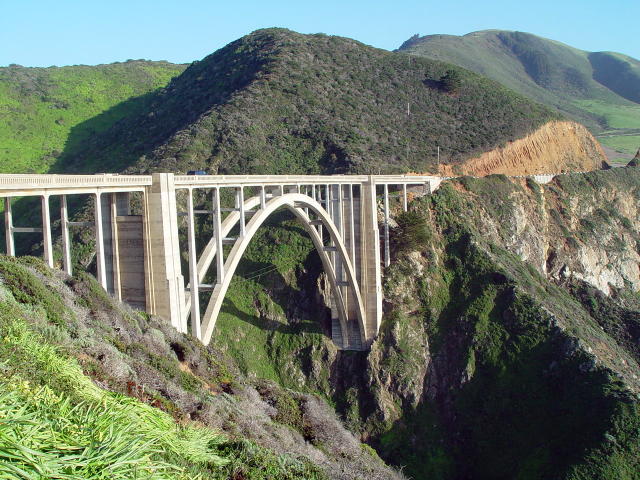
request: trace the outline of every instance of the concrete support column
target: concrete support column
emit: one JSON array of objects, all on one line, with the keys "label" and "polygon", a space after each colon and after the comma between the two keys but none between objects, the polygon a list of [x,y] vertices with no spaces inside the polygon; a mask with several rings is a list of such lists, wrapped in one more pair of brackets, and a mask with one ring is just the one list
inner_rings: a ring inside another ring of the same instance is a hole
[{"label": "concrete support column", "polygon": [[361,282],[360,287],[365,310],[366,338],[370,343],[378,332],[382,317],[382,295],[379,234],[377,214],[376,189],[373,176],[370,176],[368,182],[362,183],[360,189],[360,242]]},{"label": "concrete support column", "polygon": [[106,274],[106,267],[104,247],[103,217],[101,192],[96,192],[95,197],[95,222],[96,244],[96,253],[97,275],[98,281],[105,291],[108,289]]},{"label": "concrete support column", "polygon": [[244,196],[244,191],[243,187],[238,187],[236,191],[236,207],[239,211],[240,218],[239,223],[240,228],[239,233],[240,237],[243,237],[245,234],[245,228],[246,224],[245,219]]},{"label": "concrete support column", "polygon": [[354,197],[354,193],[353,184],[349,184],[349,217],[350,239],[350,244],[351,262],[356,270],[356,261],[355,238],[355,228]]},{"label": "concrete support column", "polygon": [[67,201],[66,194],[61,196],[60,212],[61,220],[62,242],[63,269],[68,275],[72,275],[71,250],[70,252],[71,246],[69,231],[69,225]]},{"label": "concrete support column", "polygon": [[212,200],[213,206],[213,220],[214,234],[216,241],[216,255],[217,277],[217,283],[222,284],[224,277],[224,267],[223,234],[221,225],[222,219],[221,219],[220,196],[220,190],[217,186],[213,191],[213,196]]},{"label": "concrete support column", "polygon": [[407,188],[407,184],[403,184],[402,186],[403,196],[403,210],[405,213],[408,209],[408,205]]},{"label": "concrete support column", "polygon": [[331,215],[330,208],[331,210],[330,197],[330,187],[327,183],[325,186],[325,194],[324,207],[327,212],[330,216]]},{"label": "concrete support column", "polygon": [[[320,204],[322,205],[322,197],[321,186],[319,185],[314,185],[316,184],[312,185],[312,198]],[[323,229],[321,224],[318,224],[317,227],[318,235],[321,243],[323,243]]]},{"label": "concrete support column", "polygon": [[384,187],[384,245],[384,266],[387,267],[390,265],[390,256],[389,233],[389,197],[388,186],[385,182]]},{"label": "concrete support column", "polygon": [[[341,239],[344,241],[345,235],[345,224],[344,220],[343,199],[343,186],[339,183],[336,187],[337,198],[335,199],[336,205],[336,211],[334,215],[337,228]],[[340,281],[344,281],[344,275],[342,261],[339,255],[336,254],[336,274]]]},{"label": "concrete support column", "polygon": [[11,205],[11,197],[5,197],[4,201],[5,205],[4,215],[6,248],[6,254],[9,256],[15,256],[15,247],[13,231],[13,225]]},{"label": "concrete support column", "polygon": [[118,300],[122,301],[121,277],[120,270],[119,253],[118,230],[117,220],[118,212],[118,193],[111,193],[109,196],[109,223],[111,238],[111,256],[109,264],[111,272],[111,286],[112,292]]},{"label": "concrete support column", "polygon": [[188,189],[187,208],[188,234],[189,267],[190,281],[191,313],[191,329],[192,333],[196,338],[201,339],[201,325],[200,316],[199,293],[199,280],[197,270],[197,255],[195,237],[195,221],[194,216],[193,193],[191,189]]},{"label": "concrete support column", "polygon": [[174,176],[172,173],[154,173],[152,177],[152,184],[147,190],[145,211],[148,235],[147,242],[147,255],[150,260],[150,271],[146,273],[151,277],[150,283],[153,294],[149,296],[152,300],[150,312],[165,318],[179,331],[185,330],[182,320],[182,311],[185,307],[184,292],[184,280],[181,272]]},{"label": "concrete support column", "polygon": [[43,247],[44,249],[44,262],[51,268],[53,268],[53,253],[52,246],[51,223],[50,217],[49,194],[41,195],[41,203],[42,207],[41,211],[42,215]]},{"label": "concrete support column", "polygon": [[263,184],[260,188],[260,208],[263,209],[265,208],[266,204],[266,190],[264,185]]}]

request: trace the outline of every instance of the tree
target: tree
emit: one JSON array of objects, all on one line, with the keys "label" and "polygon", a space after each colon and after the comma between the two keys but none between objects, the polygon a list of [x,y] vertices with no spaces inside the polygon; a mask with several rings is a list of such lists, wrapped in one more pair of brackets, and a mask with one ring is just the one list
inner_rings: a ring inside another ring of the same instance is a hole
[{"label": "tree", "polygon": [[457,70],[448,70],[442,78],[441,76],[440,83],[443,90],[449,93],[453,93],[457,92],[460,88],[462,84],[462,78],[460,74]]}]

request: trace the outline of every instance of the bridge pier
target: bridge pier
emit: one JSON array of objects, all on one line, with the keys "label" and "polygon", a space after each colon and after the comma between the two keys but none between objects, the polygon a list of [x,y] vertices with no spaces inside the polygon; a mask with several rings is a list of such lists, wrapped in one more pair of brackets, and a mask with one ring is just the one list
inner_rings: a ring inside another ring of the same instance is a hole
[{"label": "bridge pier", "polygon": [[372,340],[377,335],[382,317],[382,298],[381,263],[377,209],[376,186],[373,176],[370,176],[367,181],[362,183],[360,199],[361,205],[361,235],[360,240],[361,260],[360,264],[361,274],[361,288],[366,320],[366,336]]},{"label": "bridge pier", "polygon": [[145,247],[147,312],[167,318],[177,330],[186,333],[187,330],[182,311],[185,305],[184,280],[181,271],[174,175],[170,173],[157,173],[152,175],[152,185],[148,187],[145,197]]}]

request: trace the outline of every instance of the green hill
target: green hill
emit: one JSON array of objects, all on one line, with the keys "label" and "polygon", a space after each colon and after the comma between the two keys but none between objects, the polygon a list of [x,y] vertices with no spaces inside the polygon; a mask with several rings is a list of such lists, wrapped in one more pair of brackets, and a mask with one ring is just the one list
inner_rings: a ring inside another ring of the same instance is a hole
[{"label": "green hill", "polygon": [[[122,118],[140,112],[130,104],[121,103],[133,97],[139,97],[167,84],[170,78],[184,70],[185,66],[165,62],[131,61],[107,65],[36,68],[27,68],[15,65],[0,68],[0,171],[11,173],[45,173],[64,149],[72,149],[88,140],[91,136],[103,131]],[[142,107],[144,103],[138,101],[137,107]],[[75,134],[70,138],[72,128]]]},{"label": "green hill", "polygon": [[595,133],[601,134],[600,139],[605,145],[631,155],[640,144],[640,61],[618,53],[608,52],[591,53],[527,33],[495,30],[487,30],[467,34],[463,36],[441,35],[415,36],[408,40],[400,47],[399,51],[453,63],[489,77],[520,93],[556,109],[586,125]]},{"label": "green hill", "polygon": [[[495,82],[449,64],[368,47],[351,39],[321,35],[302,35],[282,28],[257,31],[231,43],[188,68],[165,88],[150,95],[144,109],[95,136],[81,148],[65,150],[59,159],[57,170],[106,171],[110,170],[149,171],[156,170],[183,171],[199,168],[227,173],[360,172],[427,170],[435,166],[439,145],[443,161],[453,163],[523,136],[557,115],[550,110],[508,90]],[[455,82],[448,84],[442,79],[448,74]],[[73,131],[69,142],[77,145]]]}]

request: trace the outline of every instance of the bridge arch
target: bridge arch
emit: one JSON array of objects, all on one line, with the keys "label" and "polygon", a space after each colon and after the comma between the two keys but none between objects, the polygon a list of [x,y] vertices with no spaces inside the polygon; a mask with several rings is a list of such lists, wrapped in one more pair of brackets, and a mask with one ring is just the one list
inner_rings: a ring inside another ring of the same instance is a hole
[{"label": "bridge arch", "polygon": [[[348,348],[350,343],[347,304],[342,294],[340,280],[319,234],[311,223],[311,219],[307,212],[312,212],[328,234],[332,245],[340,259],[344,269],[346,285],[355,303],[355,309],[360,345],[366,345],[365,312],[354,268],[339,231],[326,210],[315,199],[300,193],[288,193],[271,198],[263,207],[257,210],[245,227],[245,235],[237,239],[225,261],[223,281],[215,286],[203,317],[201,326],[202,340],[205,345],[210,342],[223,301],[235,271],[247,247],[259,228],[276,210],[285,207],[296,216],[309,234],[318,253],[328,278],[338,315],[343,342],[343,348]],[[214,245],[211,241],[204,250],[198,265],[198,278],[202,279],[217,253]],[[224,235],[228,234],[240,218],[232,212],[223,222],[222,231]],[[260,204],[260,199],[256,197],[246,201],[244,206],[251,208]]]}]

